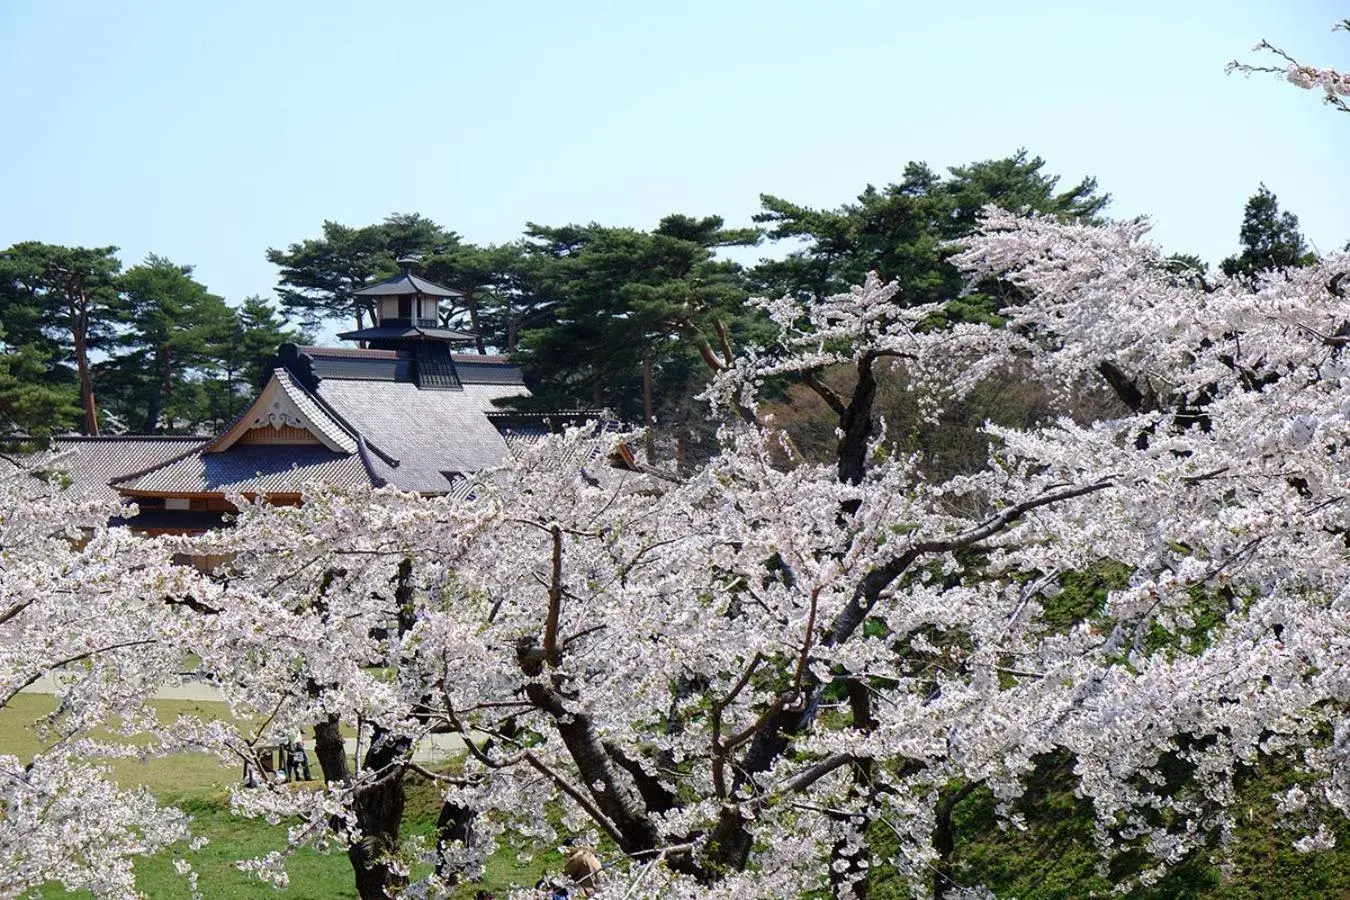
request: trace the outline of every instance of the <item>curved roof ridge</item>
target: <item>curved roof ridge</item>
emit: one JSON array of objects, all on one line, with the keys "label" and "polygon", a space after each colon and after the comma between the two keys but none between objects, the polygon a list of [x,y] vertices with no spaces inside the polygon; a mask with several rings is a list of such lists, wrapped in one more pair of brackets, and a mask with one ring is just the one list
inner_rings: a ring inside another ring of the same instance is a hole
[{"label": "curved roof ridge", "polygon": [[364,437],[358,435],[357,442],[357,454],[373,486],[377,488],[385,487],[389,482],[377,472],[370,456],[370,448]]},{"label": "curved roof ridge", "polygon": [[221,452],[228,449],[241,439],[246,432],[263,425],[279,426],[294,424],[307,428],[319,441],[331,450],[342,453],[351,453],[356,451],[356,435],[347,423],[337,421],[319,405],[289,369],[280,365],[272,371],[271,377],[263,389],[236,420],[226,430],[202,447],[204,453]]},{"label": "curved roof ridge", "polygon": [[[284,370],[286,377],[280,383],[281,389],[287,396],[314,424],[325,432],[325,436],[332,440],[348,452],[355,451],[360,437],[348,423],[335,418],[316,402],[314,397],[289,370]],[[334,425],[338,435],[332,435],[326,425]]]},{"label": "curved roof ridge", "polygon": [[419,293],[432,296],[445,297],[464,297],[462,293],[430,281],[409,272],[403,272],[397,275],[352,292],[352,296],[381,296]]}]

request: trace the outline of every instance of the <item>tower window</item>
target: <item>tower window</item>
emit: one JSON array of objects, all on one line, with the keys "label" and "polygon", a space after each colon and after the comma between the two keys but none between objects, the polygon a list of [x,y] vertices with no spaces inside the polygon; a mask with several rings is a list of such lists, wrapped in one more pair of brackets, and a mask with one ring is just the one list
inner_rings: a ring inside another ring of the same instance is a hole
[{"label": "tower window", "polygon": [[412,310],[412,297],[408,296],[400,296],[398,300],[398,317],[404,319],[411,319],[413,315]]}]

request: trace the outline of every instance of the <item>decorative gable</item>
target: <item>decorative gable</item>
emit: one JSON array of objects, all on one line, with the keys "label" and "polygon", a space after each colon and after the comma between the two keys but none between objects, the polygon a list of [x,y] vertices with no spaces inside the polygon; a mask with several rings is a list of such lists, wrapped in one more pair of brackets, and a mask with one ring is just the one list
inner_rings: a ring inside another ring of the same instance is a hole
[{"label": "decorative gable", "polygon": [[323,410],[286,370],[277,368],[263,390],[244,414],[226,431],[202,450],[207,453],[223,451],[237,443],[302,444],[320,444],[337,453],[355,453],[357,446],[354,437]]},{"label": "decorative gable", "polygon": [[253,427],[247,431],[238,439],[237,444],[307,444],[320,445],[320,441],[310,430],[304,427],[293,425],[283,425],[278,427],[265,426]]}]

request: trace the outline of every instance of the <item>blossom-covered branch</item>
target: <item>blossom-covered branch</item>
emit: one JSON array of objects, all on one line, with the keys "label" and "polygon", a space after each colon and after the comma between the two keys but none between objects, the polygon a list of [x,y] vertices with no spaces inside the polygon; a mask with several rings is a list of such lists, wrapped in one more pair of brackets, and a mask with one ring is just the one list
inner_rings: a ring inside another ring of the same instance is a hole
[{"label": "blossom-covered branch", "polygon": [[[1343,112],[1350,112],[1350,74],[1329,68],[1321,68],[1302,63],[1286,52],[1263,39],[1253,47],[1253,52],[1264,53],[1278,58],[1283,63],[1275,65],[1255,65],[1234,60],[1228,64],[1227,71],[1249,74],[1272,74],[1283,78],[1293,85],[1306,90],[1320,90],[1326,103]],[[1350,18],[1334,26],[1334,30],[1350,31]]]}]

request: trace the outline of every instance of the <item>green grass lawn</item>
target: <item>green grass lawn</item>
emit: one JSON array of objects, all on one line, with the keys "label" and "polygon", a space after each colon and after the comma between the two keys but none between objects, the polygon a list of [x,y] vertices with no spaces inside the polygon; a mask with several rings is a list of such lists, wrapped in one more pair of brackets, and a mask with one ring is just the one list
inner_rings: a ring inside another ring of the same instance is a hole
[{"label": "green grass lawn", "polygon": [[[224,787],[238,777],[238,769],[221,767],[214,755],[190,753],[140,762],[135,760],[113,760],[110,764],[117,781],[124,785],[144,785],[159,797],[170,792],[223,792]],[[38,719],[50,713],[55,707],[55,697],[43,694],[20,694],[0,711],[0,752],[28,759],[39,749],[40,743],[31,726]],[[228,715],[227,704],[177,700],[163,700],[152,703],[160,718],[169,722],[180,715],[194,715],[207,720],[216,720]],[[128,742],[132,740],[123,736],[98,733],[99,738]]]},{"label": "green grass lawn", "polygon": [[[173,859],[180,856],[192,862],[207,898],[355,898],[351,868],[344,853],[295,852],[288,863],[291,887],[278,893],[245,876],[233,865],[236,860],[257,856],[285,846],[286,826],[232,816],[228,809],[228,788],[241,774],[204,754],[180,754],[169,758],[112,762],[113,774],[122,785],[144,785],[165,803],[177,806],[192,815],[194,832],[210,839],[202,850],[169,852],[136,863],[138,884],[149,898],[188,899],[187,881],[174,870]],[[1027,900],[1065,900],[1110,894],[1112,877],[1103,877],[1092,841],[1092,814],[1088,802],[1075,797],[1063,764],[1038,771],[1020,808],[1026,816],[1027,830],[999,828],[989,792],[978,790],[957,807],[956,876],[964,883],[985,883],[1000,896]],[[1277,827],[1271,797],[1286,781],[1287,774],[1268,768],[1244,777],[1239,792],[1244,808],[1226,873],[1206,860],[1194,860],[1172,872],[1156,887],[1127,895],[1150,900],[1233,900],[1350,898],[1350,826],[1339,827],[1337,850],[1305,857],[1291,848],[1292,834]],[[529,862],[519,860],[524,843],[502,849],[489,860],[483,885],[463,885],[456,897],[469,898],[481,886],[502,894],[511,887],[530,887],[544,872],[559,872],[562,860],[552,848],[538,848]],[[27,758],[40,746],[29,725],[54,707],[50,695],[21,695],[0,712],[0,752]],[[410,774],[403,834],[432,836],[440,800],[433,785],[420,776]],[[211,719],[228,714],[225,704],[187,701],[155,702],[159,716],[169,719],[184,713]],[[910,894],[884,863],[873,872],[874,900],[899,900]],[[879,831],[871,836],[884,857],[889,837]],[[1112,865],[1113,874],[1140,863],[1126,858]],[[42,894],[50,899],[75,896],[55,887]]]},{"label": "green grass lawn", "polygon": [[[144,785],[166,804],[176,806],[191,815],[193,832],[210,839],[206,846],[195,852],[185,848],[136,861],[138,887],[153,900],[189,900],[187,880],[175,871],[173,859],[186,858],[199,874],[201,887],[208,898],[278,897],[293,900],[321,900],[357,897],[350,866],[345,854],[299,850],[290,857],[287,868],[291,881],[288,889],[277,892],[241,873],[233,863],[285,847],[287,825],[237,817],[228,810],[228,788],[242,776],[238,767],[222,767],[213,755],[186,753],[143,761],[115,759],[109,763],[115,779],[124,786]],[[55,709],[54,697],[42,694],[21,694],[0,710],[0,752],[28,759],[41,747],[31,723]],[[476,889],[485,886],[498,891],[534,884],[548,866],[556,872],[562,864],[556,854],[548,853],[526,865],[518,861],[519,848],[507,848],[488,861],[484,885],[465,885],[458,895],[471,898]],[[439,805],[434,787],[423,778],[411,776],[404,834],[432,836]],[[152,704],[164,722],[185,714],[209,720],[227,717],[229,708],[223,703],[164,699]],[[42,892],[45,898],[88,897],[52,886]]]},{"label": "green grass lawn", "polygon": [[[230,815],[223,793],[215,797],[166,793],[160,798],[192,814],[194,832],[211,840],[202,850],[162,854],[136,861],[137,884],[147,896],[156,900],[190,900],[186,879],[175,871],[172,860],[179,857],[189,860],[199,875],[201,887],[208,898],[241,898],[273,897],[291,900],[321,900],[357,897],[349,862],[342,852],[320,853],[306,848],[295,852],[286,863],[291,885],[277,892],[242,873],[234,865],[236,860],[262,855],[285,846],[287,827]],[[526,864],[518,861],[518,847],[504,850],[489,859],[483,884],[463,885],[455,896],[469,899],[480,886],[503,892],[510,888],[531,886],[547,870],[560,871],[562,860],[552,851]],[[404,823],[404,837],[420,834],[429,837],[434,831],[435,816],[427,813],[435,805],[434,793],[424,781],[411,783],[409,808]],[[42,893],[48,900],[89,896],[52,887]]]}]

